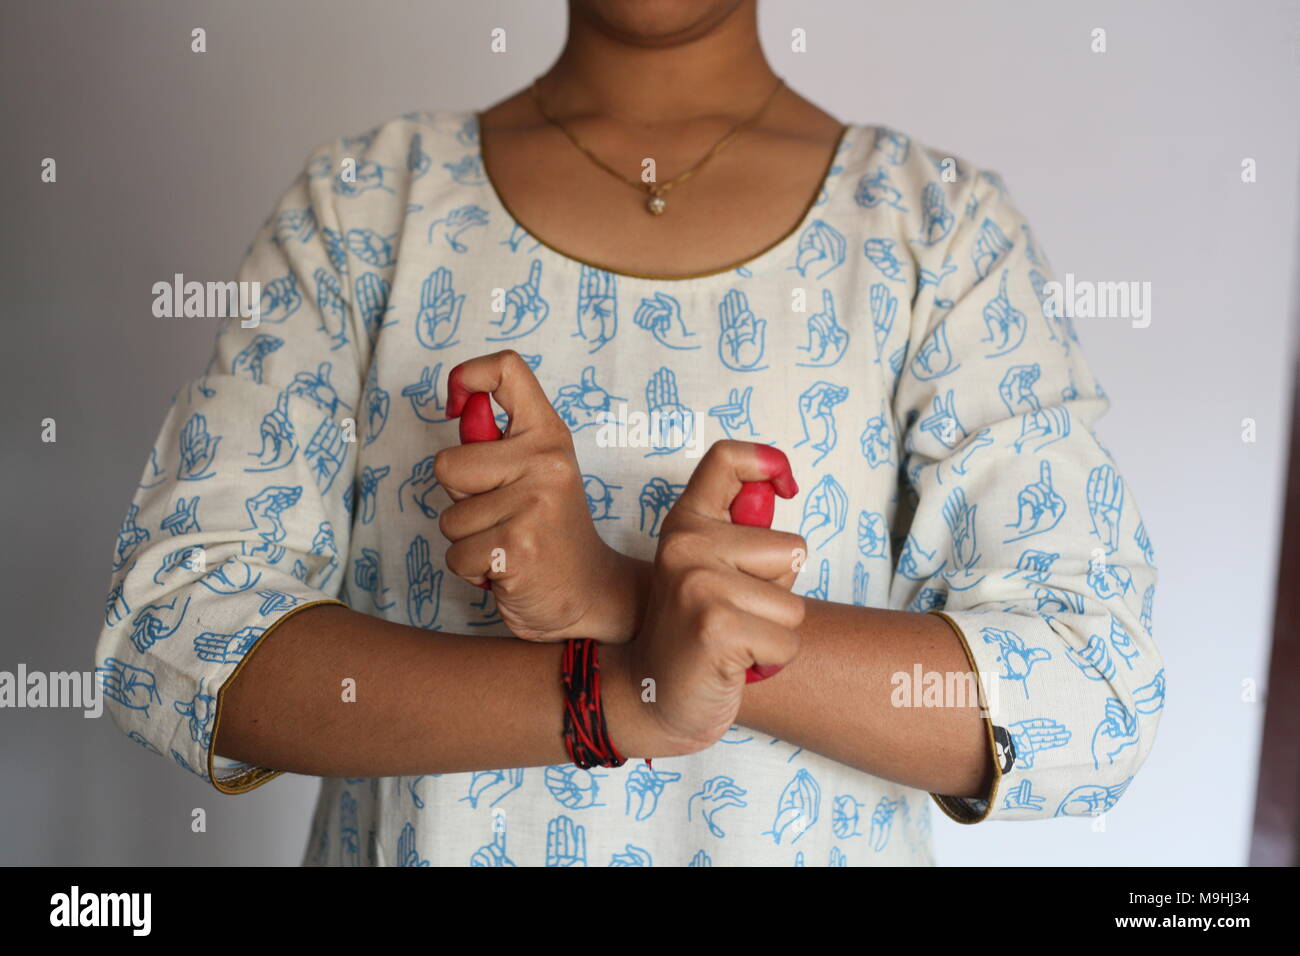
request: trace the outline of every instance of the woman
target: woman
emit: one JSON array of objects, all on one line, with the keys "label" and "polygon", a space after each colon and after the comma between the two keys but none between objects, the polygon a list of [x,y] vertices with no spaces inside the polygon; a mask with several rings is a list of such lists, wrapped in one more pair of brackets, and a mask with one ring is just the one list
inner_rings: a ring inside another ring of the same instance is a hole
[{"label": "woman", "polygon": [[[1107,406],[1068,320],[1050,308],[1050,268],[998,177],[885,128],[841,124],[780,82],[759,49],[754,0],[572,0],[564,53],[534,85],[482,113],[415,113],[318,149],[252,244],[240,278],[263,283],[260,323],[227,322],[207,373],[178,394],[120,536],[98,660],[119,726],[227,793],[246,792],[285,770],[324,777],[307,863],[359,865],[867,865],[929,862],[929,796],[960,822],[1100,814],[1115,804],[1151,748],[1163,701],[1163,669],[1151,635],[1154,557],[1132,497],[1091,428]],[[733,523],[728,508],[747,482],[779,494],[772,530]],[[482,432],[480,393],[492,393],[510,430],[502,441],[459,444],[458,420]]]}]

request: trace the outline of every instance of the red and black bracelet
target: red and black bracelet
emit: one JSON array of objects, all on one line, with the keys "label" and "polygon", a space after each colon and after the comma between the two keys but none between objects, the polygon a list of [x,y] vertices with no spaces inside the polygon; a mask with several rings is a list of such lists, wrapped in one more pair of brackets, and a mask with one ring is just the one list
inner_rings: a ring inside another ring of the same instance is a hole
[{"label": "red and black bracelet", "polygon": [[572,762],[584,770],[594,766],[617,767],[626,763],[609,737],[602,703],[596,640],[589,639],[571,639],[566,641],[562,662],[562,683],[565,695],[564,738],[566,749]]}]

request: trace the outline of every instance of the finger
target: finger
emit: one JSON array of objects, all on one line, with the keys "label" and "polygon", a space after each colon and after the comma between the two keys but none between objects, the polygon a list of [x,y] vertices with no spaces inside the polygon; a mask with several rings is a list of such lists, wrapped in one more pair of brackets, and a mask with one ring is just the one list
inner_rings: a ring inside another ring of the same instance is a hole
[{"label": "finger", "polygon": [[775,494],[785,498],[792,498],[798,490],[786,455],[772,446],[729,440],[715,443],[704,456],[675,507],[716,520],[731,521],[730,507],[745,482],[770,481]]},{"label": "finger", "polygon": [[507,586],[522,569],[535,568],[544,560],[545,542],[532,530],[523,526],[513,518],[507,518],[504,522],[457,541],[447,549],[445,559],[448,569],[461,578],[478,586],[496,591],[503,585]]},{"label": "finger", "polygon": [[725,572],[719,575],[719,590],[726,595],[726,601],[737,611],[790,630],[797,629],[803,622],[806,610],[804,598],[769,582],[747,575]]},{"label": "finger", "polygon": [[505,469],[510,464],[509,451],[503,456],[498,450],[505,446],[506,440],[495,442],[480,442],[447,447],[436,453],[434,461],[434,474],[436,479],[454,502],[458,502],[471,495],[482,494],[504,486],[512,480],[515,475]]},{"label": "finger", "polygon": [[797,534],[735,524],[718,527],[715,523],[708,532],[714,555],[726,565],[753,578],[772,583],[787,590],[792,586],[807,559],[807,545],[805,539]]},{"label": "finger", "polygon": [[807,562],[808,548],[805,538],[797,534],[722,522],[688,513],[676,516],[670,533],[662,538],[661,552],[665,561],[674,566],[725,567],[753,578],[773,583],[786,590],[790,589]]},{"label": "finger", "polygon": [[501,550],[499,530],[492,528],[461,540],[448,547],[445,557],[446,566],[452,573],[464,580],[481,588],[488,589],[490,585],[489,573],[492,569],[494,560],[505,557],[505,552]]},{"label": "finger", "polygon": [[518,483],[528,484],[529,475],[536,475],[535,481],[546,488],[554,487],[557,475],[574,470],[568,449],[557,448],[554,444],[540,444],[531,436],[511,436],[496,442],[486,442],[447,447],[436,453],[434,461],[434,477],[453,500],[459,502],[464,496],[480,494]]},{"label": "finger", "polygon": [[439,528],[444,537],[454,543],[475,534],[502,524],[513,515],[526,513],[528,504],[534,499],[517,482],[499,488],[470,494],[459,499],[451,506],[443,510],[439,517]]},{"label": "finger", "polygon": [[540,384],[522,357],[513,350],[505,350],[466,361],[452,369],[448,378],[447,416],[458,419],[464,410],[472,392],[489,392],[509,416],[508,434],[515,435],[559,420]]},{"label": "finger", "polygon": [[774,675],[791,662],[798,653],[799,639],[795,631],[769,620],[737,612],[732,618],[733,634],[741,635],[722,651],[721,662],[724,674],[732,680],[744,674],[747,683],[752,682],[748,675],[758,673],[760,679]]}]

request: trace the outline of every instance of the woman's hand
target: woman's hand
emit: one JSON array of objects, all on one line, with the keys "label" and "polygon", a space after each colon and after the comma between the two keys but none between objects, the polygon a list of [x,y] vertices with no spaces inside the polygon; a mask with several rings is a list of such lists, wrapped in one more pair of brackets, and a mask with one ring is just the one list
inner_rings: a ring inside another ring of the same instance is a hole
[{"label": "woman's hand", "polygon": [[[757,665],[772,674],[793,659],[799,645],[796,631],[804,617],[804,600],[790,592],[807,545],[798,534],[732,524],[727,509],[745,481],[770,480],[779,496],[791,498],[797,491],[786,456],[769,446],[724,440],[711,446],[663,524],[645,622],[632,644],[601,651],[601,666],[619,692],[606,711],[610,734],[620,749],[651,740],[657,755],[694,753],[714,744],[736,720],[749,666]],[[640,706],[629,704],[628,686],[642,691]]]},{"label": "woman's hand", "polygon": [[649,581],[649,564],[622,555],[605,544],[595,531],[568,428],[554,410],[533,373],[518,353],[508,350],[470,360],[452,370],[449,377],[447,416],[460,417],[471,392],[490,392],[509,416],[509,427],[501,440],[444,448],[435,458],[435,475],[455,503],[440,514],[440,530],[451,543],[445,556],[448,568],[464,580],[493,591],[502,620],[518,638],[549,642],[577,636],[615,643],[630,640],[639,624]]}]

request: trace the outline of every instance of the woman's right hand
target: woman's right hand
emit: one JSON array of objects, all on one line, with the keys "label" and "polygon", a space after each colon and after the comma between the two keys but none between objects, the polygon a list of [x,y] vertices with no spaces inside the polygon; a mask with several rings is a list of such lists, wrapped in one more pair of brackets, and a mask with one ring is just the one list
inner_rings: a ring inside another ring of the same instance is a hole
[{"label": "woman's right hand", "polygon": [[785,455],[769,446],[725,440],[712,445],[663,523],[654,568],[650,599],[640,632],[630,644],[601,647],[601,671],[607,673],[606,717],[610,735],[621,751],[639,756],[668,756],[695,753],[716,743],[736,720],[748,668],[756,664],[773,673],[794,658],[805,610],[803,598],[790,592],[807,547],[801,535],[731,523],[729,506],[745,481],[771,481],[778,495],[788,499],[798,492]]}]

